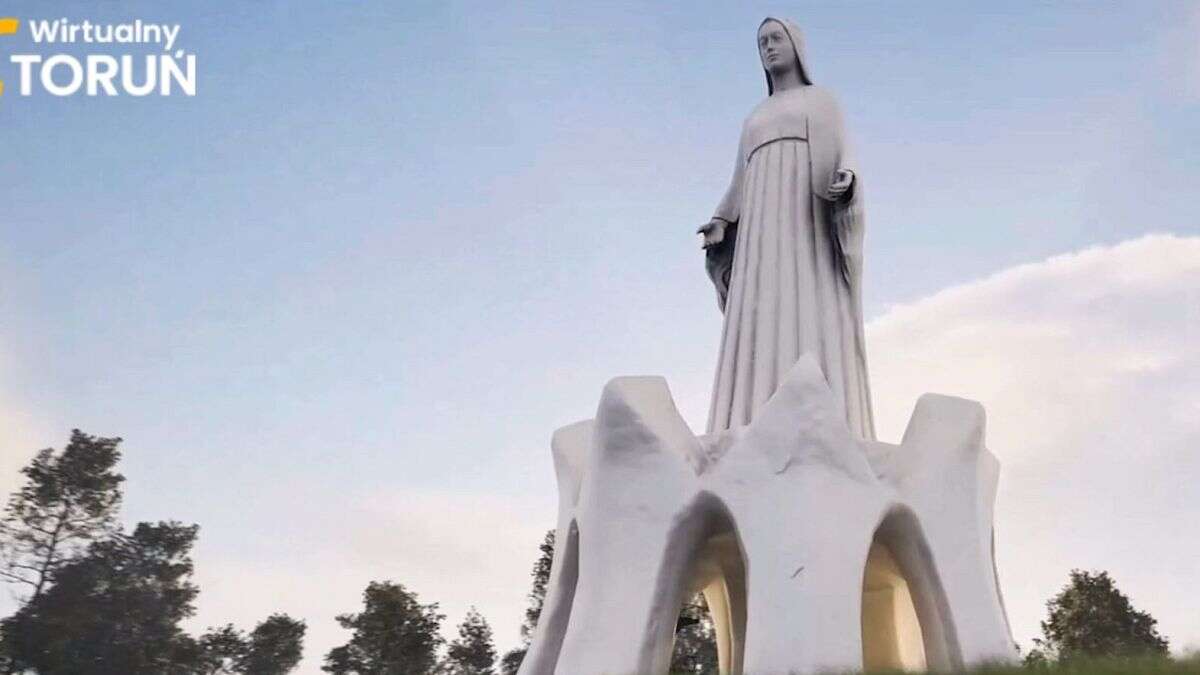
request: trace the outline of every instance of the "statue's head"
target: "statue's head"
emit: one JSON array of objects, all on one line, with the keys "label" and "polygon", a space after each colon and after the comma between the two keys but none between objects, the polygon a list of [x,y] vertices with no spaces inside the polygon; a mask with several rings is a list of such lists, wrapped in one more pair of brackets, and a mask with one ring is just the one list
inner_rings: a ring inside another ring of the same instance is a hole
[{"label": "statue's head", "polygon": [[801,30],[790,20],[768,17],[760,24],[757,37],[760,57],[767,79],[768,93],[774,93],[773,77],[782,77],[793,71],[797,73],[801,82],[805,84],[812,84],[804,64],[803,39]]}]

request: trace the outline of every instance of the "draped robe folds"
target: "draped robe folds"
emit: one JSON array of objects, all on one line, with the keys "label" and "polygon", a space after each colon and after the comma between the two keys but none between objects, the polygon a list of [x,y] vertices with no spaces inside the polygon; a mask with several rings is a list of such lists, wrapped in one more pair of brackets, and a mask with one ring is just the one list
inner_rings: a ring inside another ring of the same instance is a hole
[{"label": "draped robe folds", "polygon": [[744,123],[733,180],[714,217],[728,223],[724,242],[708,250],[708,265],[725,319],[708,425],[709,432],[745,425],[774,392],[801,354],[808,353],[818,361],[837,400],[842,403],[849,428],[862,438],[875,438],[866,364],[861,297],[863,222],[861,212],[862,191],[857,171],[849,193],[834,201],[827,190],[838,169],[855,169],[846,149],[840,110],[830,92],[812,85],[772,94],[753,110]]}]

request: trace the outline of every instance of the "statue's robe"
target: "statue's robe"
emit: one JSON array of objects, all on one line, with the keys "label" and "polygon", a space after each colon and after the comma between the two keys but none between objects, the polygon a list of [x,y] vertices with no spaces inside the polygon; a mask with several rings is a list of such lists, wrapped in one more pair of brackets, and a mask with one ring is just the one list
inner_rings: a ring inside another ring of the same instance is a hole
[{"label": "statue's robe", "polygon": [[[758,408],[770,397],[803,352],[816,357],[836,398],[843,403],[846,420],[853,432],[864,438],[875,438],[866,363],[861,295],[863,224],[861,209],[862,190],[857,170],[851,191],[834,201],[827,191],[837,169],[856,170],[847,150],[839,107],[830,92],[812,85],[772,94],[753,110],[744,123],[733,178],[713,217],[728,222],[725,241],[708,250],[708,266],[725,319],[708,425],[710,432],[747,424]],[[789,30],[800,54],[800,43],[793,26]]]}]

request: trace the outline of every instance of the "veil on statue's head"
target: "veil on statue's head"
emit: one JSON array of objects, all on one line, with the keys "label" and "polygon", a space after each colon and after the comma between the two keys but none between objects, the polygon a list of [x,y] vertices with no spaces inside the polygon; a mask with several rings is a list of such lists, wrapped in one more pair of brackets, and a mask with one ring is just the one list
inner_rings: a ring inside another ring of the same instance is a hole
[{"label": "veil on statue's head", "polygon": [[[767,23],[773,21],[780,24],[790,39],[796,53],[800,78],[803,83],[807,85],[813,84],[808,73],[808,69],[805,63],[803,35],[799,27],[792,20],[767,17],[760,24],[758,31]],[[769,95],[774,94],[774,88],[770,72],[763,63]]]}]

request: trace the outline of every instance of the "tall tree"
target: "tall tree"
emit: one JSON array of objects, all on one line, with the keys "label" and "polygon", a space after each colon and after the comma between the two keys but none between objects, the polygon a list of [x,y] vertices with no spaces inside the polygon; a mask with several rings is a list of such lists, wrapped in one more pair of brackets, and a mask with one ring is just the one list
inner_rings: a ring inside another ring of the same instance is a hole
[{"label": "tall tree", "polygon": [[495,675],[494,665],[496,660],[496,655],[491,628],[482,615],[473,606],[468,612],[464,620],[458,627],[459,637],[449,644],[447,657],[443,670],[448,675]]},{"label": "tall tree", "polygon": [[124,534],[117,522],[123,477],[114,469],[121,456],[118,438],[98,438],[75,430],[61,454],[51,449],[40,451],[23,470],[25,481],[18,491],[12,494],[0,520],[0,580],[20,588],[18,612],[0,622],[0,672],[11,674],[30,670],[47,675],[62,673],[186,675],[227,673],[282,674],[294,669],[301,658],[304,624],[282,614],[269,617],[246,636],[231,625],[209,631],[198,641],[185,634],[178,624],[192,613],[197,590],[190,580],[192,569],[190,554],[198,528],[177,523],[139,524],[132,534]]},{"label": "tall tree", "polygon": [[193,568],[189,554],[199,528],[171,522],[139,524],[131,535],[116,535],[93,543],[85,554],[59,567],[52,585],[3,622],[4,649],[19,670],[32,670],[42,674],[75,673],[157,675],[192,672],[200,651],[195,641],[184,633],[179,623],[192,614],[197,589],[189,580]]},{"label": "tall tree", "polygon": [[1105,571],[1095,572],[1071,570],[1069,583],[1047,603],[1048,615],[1046,620],[1041,622],[1042,638],[1034,640],[1036,647],[1026,659],[1032,663],[1045,660],[1065,661],[1079,657],[1118,657],[1156,655],[1167,655],[1169,642],[1157,632],[1155,619],[1147,613],[1136,610]]},{"label": "tall tree", "polygon": [[200,654],[196,671],[205,675],[283,675],[295,669],[302,658],[305,624],[284,614],[275,614],[262,622],[247,636],[230,624],[217,628],[210,628],[199,640]]},{"label": "tall tree", "polygon": [[198,640],[199,654],[195,670],[202,675],[229,675],[237,673],[238,662],[244,655],[247,649],[247,640],[241,631],[231,624],[215,628],[209,628]]},{"label": "tall tree", "polygon": [[554,553],[556,532],[552,529],[547,531],[539,547],[539,553],[531,572],[532,588],[528,596],[528,606],[520,630],[522,646],[507,652],[501,660],[500,666],[502,675],[515,675],[527,652],[543,608],[548,587]]},{"label": "tall tree", "polygon": [[306,631],[306,624],[285,614],[273,614],[256,626],[249,636],[245,654],[238,662],[238,672],[247,675],[283,675],[293,670],[298,666],[303,654],[303,642]]},{"label": "tall tree", "polygon": [[521,635],[527,646],[535,631],[543,609],[550,577],[554,555],[556,531],[552,529],[547,531],[542,542],[539,546],[539,556],[535,562],[531,575],[533,580],[531,591],[528,596],[529,603],[521,629]]},{"label": "tall tree", "polygon": [[22,604],[36,600],[49,586],[60,569],[93,542],[115,532],[117,512],[121,501],[121,484],[125,478],[113,470],[121,455],[118,449],[121,438],[100,438],[73,430],[69,443],[60,454],[49,448],[41,451],[21,472],[26,477],[23,486],[11,496],[0,522],[0,579],[23,588]]},{"label": "tall tree", "polygon": [[516,675],[519,670],[522,663],[527,652],[527,646],[508,651],[500,660],[500,671],[502,675]]},{"label": "tall tree", "polygon": [[349,642],[330,651],[325,658],[324,671],[341,675],[429,675],[437,666],[437,652],[443,641],[439,634],[441,622],[445,617],[437,612],[437,603],[422,605],[415,594],[408,591],[400,584],[386,581],[370,583],[363,594],[364,609],[361,613],[339,615],[336,619],[341,626],[354,632]]}]

